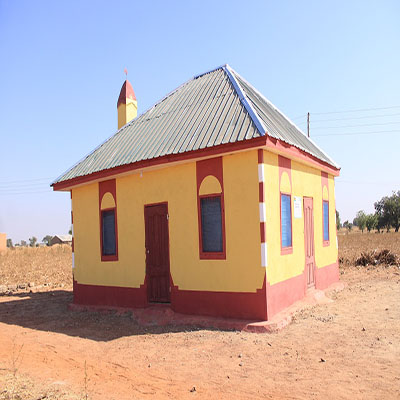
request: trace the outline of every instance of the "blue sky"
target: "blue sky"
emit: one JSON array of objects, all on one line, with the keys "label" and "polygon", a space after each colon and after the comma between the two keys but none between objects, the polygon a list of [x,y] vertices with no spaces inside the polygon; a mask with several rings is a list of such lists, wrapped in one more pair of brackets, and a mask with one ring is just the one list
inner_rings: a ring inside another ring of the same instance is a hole
[{"label": "blue sky", "polygon": [[168,1],[113,1],[0,1],[0,229],[16,242],[34,235],[40,239],[47,234],[66,233],[70,225],[70,202],[68,194],[50,191],[49,183],[113,133],[117,126],[116,104],[126,68],[138,100],[139,112],[144,111],[168,92],[193,76],[227,62],[304,130],[307,112],[311,112],[311,136],[343,169],[336,184],[337,206],[343,220],[353,218],[359,209],[372,213],[374,201],[400,188],[398,161],[400,144],[400,1],[246,1]]}]

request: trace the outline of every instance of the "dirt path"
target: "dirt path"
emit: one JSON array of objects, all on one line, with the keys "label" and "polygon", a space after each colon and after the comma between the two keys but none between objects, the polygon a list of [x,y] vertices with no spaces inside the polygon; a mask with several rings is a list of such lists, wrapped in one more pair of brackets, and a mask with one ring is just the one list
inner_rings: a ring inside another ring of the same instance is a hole
[{"label": "dirt path", "polygon": [[348,269],[342,278],[350,283],[343,292],[333,293],[334,303],[315,307],[298,314],[292,324],[277,334],[257,334],[203,330],[186,330],[182,327],[140,328],[127,313],[125,316],[70,312],[66,307],[73,297],[69,291],[57,291],[0,297],[0,377],[9,376],[14,364],[16,380],[28,377],[35,387],[47,391],[53,388],[69,393],[68,397],[84,398],[87,392],[90,399],[129,399],[216,398],[223,399],[240,398],[307,399],[314,398],[391,399],[400,397],[400,273],[394,268],[375,271]]}]

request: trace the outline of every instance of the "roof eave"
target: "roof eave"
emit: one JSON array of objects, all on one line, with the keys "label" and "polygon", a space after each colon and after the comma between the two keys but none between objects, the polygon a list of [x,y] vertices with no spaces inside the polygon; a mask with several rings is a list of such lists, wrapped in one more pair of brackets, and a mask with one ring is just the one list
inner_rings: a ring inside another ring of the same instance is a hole
[{"label": "roof eave", "polygon": [[223,144],[216,146],[183,153],[178,153],[141,161],[95,172],[91,174],[77,177],[64,181],[52,183],[53,191],[66,191],[70,190],[74,187],[101,180],[109,179],[118,175],[139,170],[144,170],[152,167],[165,165],[185,161],[217,156],[235,152],[257,148],[263,148],[286,156],[321,170],[335,176],[339,176],[340,172],[340,168],[325,162],[297,147],[275,138],[267,135],[239,142]]}]

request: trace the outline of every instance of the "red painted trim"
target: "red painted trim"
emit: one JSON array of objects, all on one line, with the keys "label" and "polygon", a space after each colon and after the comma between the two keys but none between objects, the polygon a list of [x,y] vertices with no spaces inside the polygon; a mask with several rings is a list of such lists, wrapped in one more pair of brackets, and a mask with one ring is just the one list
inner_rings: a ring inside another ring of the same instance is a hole
[{"label": "red painted trim", "polygon": [[263,203],[265,200],[265,199],[264,182],[259,182],[259,202]]},{"label": "red painted trim", "polygon": [[[303,212],[304,226],[303,230],[304,234],[303,233],[305,257],[304,271],[306,290],[309,288],[315,287],[316,262],[315,259],[315,239],[314,208],[314,197],[303,196]],[[308,286],[308,280],[307,257],[307,241],[306,237],[307,233],[306,223],[307,223],[305,215],[306,202],[308,202],[311,201],[312,221],[312,226],[311,239],[313,243],[314,252],[313,253],[313,272],[314,280],[312,285]]]},{"label": "red painted trim", "polygon": [[[174,311],[186,314],[207,315],[220,317],[265,320],[269,320],[276,314],[304,297],[306,292],[306,278],[304,272],[296,277],[271,285],[264,279],[262,288],[252,292],[225,292],[182,290],[175,286],[171,278],[171,307]],[[74,304],[89,305],[98,305],[135,308],[148,306],[147,295],[147,279],[139,288],[129,288],[81,284],[74,280],[73,284],[74,296]],[[316,268],[316,289],[325,289],[333,283],[339,281],[339,275],[338,262],[321,268]]]},{"label": "red painted trim", "polygon": [[145,307],[148,305],[147,298],[147,283],[146,281],[138,288],[116,287],[110,286],[79,284],[74,278],[73,282],[74,304],[111,306],[136,308],[137,307]]},{"label": "red painted trim", "polygon": [[306,274],[302,273],[299,275],[291,278],[281,282],[271,285],[268,283],[266,288],[267,298],[267,308],[268,318],[270,319],[279,312],[283,310],[291,305],[295,302],[302,299],[306,293],[306,284],[305,275]]},{"label": "red painted trim", "polygon": [[246,319],[267,320],[266,303],[266,281],[264,277],[263,287],[255,292],[229,292],[207,291],[182,290],[177,286],[172,286],[171,295],[171,306],[174,311],[185,314],[205,315],[212,316],[232,318]]},{"label": "red painted trim", "polygon": [[[326,247],[330,245],[330,235],[329,230],[330,226],[329,215],[329,201],[323,200],[322,203],[322,235],[323,247]],[[324,240],[324,204],[327,203],[328,205],[328,222],[327,220],[328,226],[328,240]]]},{"label": "red painted trim", "polygon": [[339,176],[340,172],[340,168],[337,168],[298,148],[294,146],[280,140],[267,136],[266,147],[280,152],[285,153],[289,156],[295,157],[307,162],[311,164],[318,169],[323,169],[327,171],[331,174],[335,176]]},{"label": "red painted trim", "polygon": [[72,237],[71,247],[72,249],[72,254],[74,251],[74,237]]},{"label": "red painted trim", "polygon": [[207,148],[188,152],[162,156],[154,159],[146,160],[141,161],[108,169],[92,173],[93,174],[78,177],[65,181],[60,182],[53,184],[53,191],[62,190],[77,185],[90,182],[94,180],[107,178],[114,175],[155,166],[182,161],[192,160],[197,158],[217,156],[234,151],[244,150],[254,148],[265,145],[266,138],[264,136],[250,139],[241,142],[229,143]]},{"label": "red painted trim", "polygon": [[259,149],[258,152],[258,164],[263,164],[264,162],[264,151],[263,149]]},{"label": "red painted trim", "polygon": [[117,109],[120,104],[126,104],[126,102],[127,98],[131,98],[132,100],[136,100],[136,97],[133,88],[131,84],[128,80],[126,80],[123,85],[121,89],[117,104]]},{"label": "red painted trim", "polygon": [[[199,253],[200,259],[205,259],[209,260],[211,259],[226,260],[226,248],[225,219],[224,198],[223,194],[211,194],[207,195],[198,196],[199,221]],[[201,198],[211,198],[213,197],[219,197],[221,204],[221,211],[222,233],[222,238],[223,252],[203,252],[202,234],[202,230],[201,225],[202,227],[201,214]]]},{"label": "red painted trim", "polygon": [[[211,259],[226,260],[226,242],[225,219],[224,193],[223,176],[223,162],[222,157],[215,158],[199,161],[196,164],[197,199],[198,219],[199,250],[199,258],[207,260]],[[201,204],[200,199],[207,197],[220,197],[221,201],[222,240],[223,250],[222,252],[203,252],[202,235]],[[214,176],[219,182],[222,190],[220,194],[208,194],[200,196],[199,191],[202,181],[208,176]]]},{"label": "red painted trim", "polygon": [[279,185],[281,184],[281,180],[283,172],[286,172],[288,175],[290,184],[292,190],[292,186],[291,167],[291,160],[285,157],[279,155],[278,157],[279,175]]},{"label": "red painted trim", "polygon": [[317,289],[325,289],[333,283],[339,281],[339,275],[340,277],[339,271],[338,260],[334,263],[326,266],[322,268],[317,268],[315,269],[316,273],[315,274],[315,284]]},{"label": "red painted trim", "polygon": [[[279,205],[280,203],[280,235],[281,255],[293,254],[293,226],[292,205],[292,198],[291,194],[282,192],[280,192]],[[291,234],[291,246],[283,247],[282,242],[282,200],[281,202],[282,195],[286,195],[290,197],[290,214]]]},{"label": "red painted trim", "polygon": [[266,241],[266,231],[265,222],[260,222],[260,235],[261,243],[265,243]]},{"label": "red painted trim", "polygon": [[[292,204],[292,198],[291,193],[283,192],[280,191],[279,204],[280,204],[280,235],[281,255],[293,254],[293,227]],[[281,197],[282,199],[282,194],[290,196],[290,213],[291,235],[291,246],[283,247],[282,242],[282,210],[281,203],[282,205]],[[279,191],[280,189],[282,176],[285,171],[288,175],[291,189],[292,190],[291,164],[291,160],[285,157],[278,155],[279,177]]]},{"label": "red painted trim", "polygon": [[[260,182],[259,183],[259,202],[264,204],[265,200],[265,188],[264,190],[265,185],[264,181]],[[265,222],[260,222],[260,237],[261,243],[265,243],[266,241],[266,226]],[[258,153],[258,165],[262,165],[264,162],[264,150],[259,148]]]},{"label": "red painted trim", "polygon": [[73,212],[71,209],[71,224],[73,224]]},{"label": "red painted trim", "polygon": [[238,142],[222,144],[214,147],[158,157],[154,159],[145,160],[100,171],[87,175],[74,178],[53,184],[53,190],[57,191],[66,189],[72,186],[90,182],[99,179],[104,179],[108,177],[127,172],[159,165],[175,162],[210,156],[217,156],[226,153],[265,146],[268,148],[283,152],[307,162],[319,169],[324,169],[334,176],[339,176],[340,169],[333,166],[293,146],[279,140],[270,137],[267,135]]},{"label": "red painted trim", "polygon": [[[116,180],[114,179],[104,181],[99,183],[99,213],[100,235],[100,251],[101,261],[107,262],[112,261],[118,261],[118,237],[117,208],[116,185]],[[114,255],[104,255],[103,252],[103,212],[113,210],[114,210],[115,230],[116,252]],[[115,203],[115,207],[101,210],[101,206],[102,198],[106,193],[110,193],[113,197]]]}]

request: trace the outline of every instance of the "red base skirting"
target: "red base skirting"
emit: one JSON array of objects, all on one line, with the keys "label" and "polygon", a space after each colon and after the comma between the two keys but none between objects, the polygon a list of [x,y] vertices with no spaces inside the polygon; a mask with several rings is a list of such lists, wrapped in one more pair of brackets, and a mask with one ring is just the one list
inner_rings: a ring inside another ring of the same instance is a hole
[{"label": "red base skirting", "polygon": [[[182,290],[173,285],[171,277],[171,307],[173,311],[184,314],[201,315],[242,319],[269,320],[276,314],[304,297],[306,293],[306,282],[305,273],[282,282],[272,285],[267,284],[264,277],[263,287],[254,293],[248,292],[222,292]],[[115,287],[81,284],[73,280],[74,304],[87,305],[135,308],[140,308],[148,306],[147,295],[147,286],[146,282],[138,288]],[[339,275],[338,262],[316,270],[316,289],[324,289],[333,283],[339,281]]]},{"label": "red base skirting", "polygon": [[305,274],[302,274],[297,276],[275,284],[273,285],[267,284],[267,303],[268,319],[269,319],[276,314],[291,305],[295,302],[302,299],[305,296],[306,290]]},{"label": "red base skirting", "polygon": [[[276,314],[289,306],[295,302],[302,299],[305,296],[307,288],[306,281],[306,276],[305,273],[297,276],[278,283],[273,285],[267,284],[267,307],[268,321]],[[333,283],[339,281],[339,273],[338,262],[321,268],[316,268],[315,285],[316,289],[325,289]]]},{"label": "red base skirting", "polygon": [[210,316],[243,319],[267,320],[266,305],[266,282],[264,277],[263,287],[254,293],[248,292],[221,292],[205,291],[181,290],[176,286],[172,286],[171,295],[171,306],[174,311],[182,314],[205,315]]},{"label": "red base skirting", "polygon": [[73,280],[74,304],[87,305],[102,305],[118,307],[126,307],[130,308],[143,307],[147,306],[147,293],[146,284],[140,286],[140,288],[115,287],[81,284]]},{"label": "red base skirting", "polygon": [[317,268],[316,271],[316,288],[319,289],[325,289],[333,283],[339,281],[339,275],[340,277],[339,270],[338,261],[334,263],[329,265],[322,268]]}]

